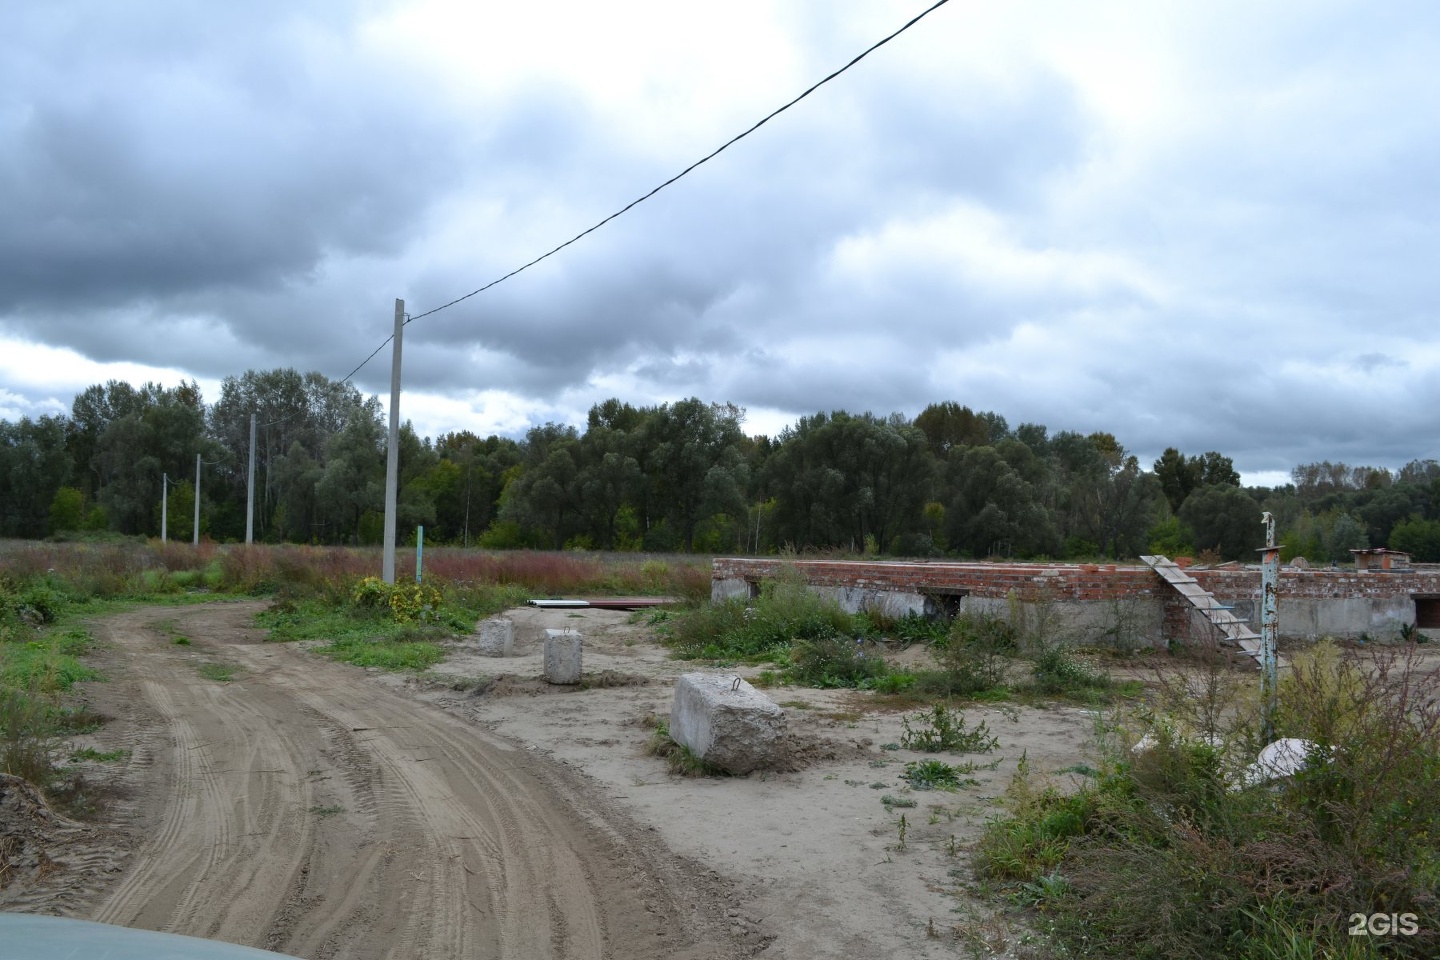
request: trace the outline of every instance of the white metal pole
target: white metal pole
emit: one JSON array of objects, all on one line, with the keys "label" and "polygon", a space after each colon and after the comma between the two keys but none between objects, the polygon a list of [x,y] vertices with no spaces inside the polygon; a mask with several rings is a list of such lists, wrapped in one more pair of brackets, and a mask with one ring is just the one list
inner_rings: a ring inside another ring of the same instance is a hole
[{"label": "white metal pole", "polygon": [[250,420],[249,459],[247,490],[246,536],[244,541],[247,545],[253,543],[255,465],[256,461],[256,414],[252,412]]},{"label": "white metal pole", "polygon": [[395,304],[392,361],[391,395],[387,453],[382,579],[386,584],[395,584],[396,511],[398,484],[399,411],[401,383],[402,337],[404,321],[404,300],[396,299]]},{"label": "white metal pole", "polygon": [[196,476],[194,494],[193,545],[198,547],[199,543],[200,492],[201,474],[201,455],[197,453],[196,462]]},{"label": "white metal pole", "polygon": [[162,474],[162,544],[167,543],[168,507],[168,474]]}]

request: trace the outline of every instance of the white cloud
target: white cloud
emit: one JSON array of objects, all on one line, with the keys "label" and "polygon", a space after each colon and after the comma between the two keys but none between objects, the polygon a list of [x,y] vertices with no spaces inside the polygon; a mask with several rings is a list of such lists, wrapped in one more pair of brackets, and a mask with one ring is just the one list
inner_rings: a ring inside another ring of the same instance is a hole
[{"label": "white cloud", "polygon": [[92,385],[113,380],[125,381],[137,386],[150,381],[172,389],[192,379],[197,381],[205,398],[212,402],[219,398],[220,384],[218,380],[195,377],[183,370],[124,361],[102,362],[90,359],[74,350],[0,336],[0,397],[0,401],[26,415],[69,413],[75,395]]}]

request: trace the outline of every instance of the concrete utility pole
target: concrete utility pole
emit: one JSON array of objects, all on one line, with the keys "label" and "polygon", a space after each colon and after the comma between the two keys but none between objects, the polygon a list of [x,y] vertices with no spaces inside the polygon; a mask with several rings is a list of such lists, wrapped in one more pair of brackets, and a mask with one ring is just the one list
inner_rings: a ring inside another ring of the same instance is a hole
[{"label": "concrete utility pole", "polygon": [[162,544],[167,543],[168,502],[168,474],[162,474]]},{"label": "concrete utility pole", "polygon": [[201,461],[201,454],[196,455],[196,475],[194,495],[193,545],[198,547],[200,534],[199,526],[200,512]]},{"label": "concrete utility pole", "polygon": [[382,579],[385,583],[394,585],[395,581],[396,510],[398,490],[399,407],[401,383],[402,339],[404,320],[404,300],[396,299],[395,304],[392,362],[391,395],[387,454]]},{"label": "concrete utility pole", "polygon": [[1262,521],[1267,530],[1266,545],[1262,550],[1262,601],[1260,658],[1263,720],[1263,736],[1268,744],[1274,737],[1274,716],[1277,687],[1277,653],[1279,562],[1280,549],[1275,543],[1275,522],[1271,513],[1264,512]]},{"label": "concrete utility pole", "polygon": [[247,545],[253,542],[255,459],[256,433],[256,414],[252,412],[250,420],[249,457],[247,488],[247,500],[246,533],[245,541]]}]

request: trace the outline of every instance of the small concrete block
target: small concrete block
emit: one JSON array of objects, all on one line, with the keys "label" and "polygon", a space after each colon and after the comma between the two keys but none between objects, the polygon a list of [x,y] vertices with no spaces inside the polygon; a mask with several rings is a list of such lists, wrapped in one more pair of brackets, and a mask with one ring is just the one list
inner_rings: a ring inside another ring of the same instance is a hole
[{"label": "small concrete block", "polygon": [[513,655],[514,631],[512,620],[497,617],[481,621],[477,627],[478,643],[478,652],[484,656],[507,657]]},{"label": "small concrete block", "polygon": [[761,767],[770,766],[784,758],[785,712],[747,682],[735,676],[693,673],[681,676],[677,683],[669,724],[670,737],[704,761],[733,774],[742,775]]},{"label": "small concrete block", "polygon": [[1281,738],[1263,748],[1255,762],[1248,767],[1243,778],[1243,783],[1248,787],[1295,775],[1305,767],[1311,754],[1319,748],[1315,743],[1299,738]]},{"label": "small concrete block", "polygon": [[546,629],[544,665],[544,679],[553,684],[578,684],[581,678],[582,662],[582,635],[575,631],[569,630]]}]

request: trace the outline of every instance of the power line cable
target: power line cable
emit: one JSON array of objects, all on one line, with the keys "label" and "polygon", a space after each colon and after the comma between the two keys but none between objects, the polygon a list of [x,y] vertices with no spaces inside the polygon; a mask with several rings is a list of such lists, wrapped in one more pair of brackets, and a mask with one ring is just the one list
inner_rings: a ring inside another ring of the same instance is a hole
[{"label": "power line cable", "polygon": [[473,291],[435,308],[412,316],[407,316],[406,324],[446,309],[487,290],[537,264],[607,224],[674,183],[766,124],[857,64],[873,52],[905,32],[950,0],[939,0],[898,29],[872,45],[851,60],[745,130],[659,185],[565,242],[529,262]]},{"label": "power line cable", "polygon": [[342,384],[350,381],[357,372],[361,369],[393,340],[393,334],[385,339],[372,353],[347,375],[339,381]]},{"label": "power line cable", "polygon": [[[717,148],[638,198],[556,247],[502,276],[460,297],[429,310],[413,315],[406,315],[404,325],[452,307],[509,279],[550,257],[631,210],[712,159],[812,94],[853,67],[875,51],[910,29],[950,0],[939,0],[899,28],[872,45],[840,67]],[[393,339],[393,335],[383,342],[363,361],[340,382],[347,382]]]}]

